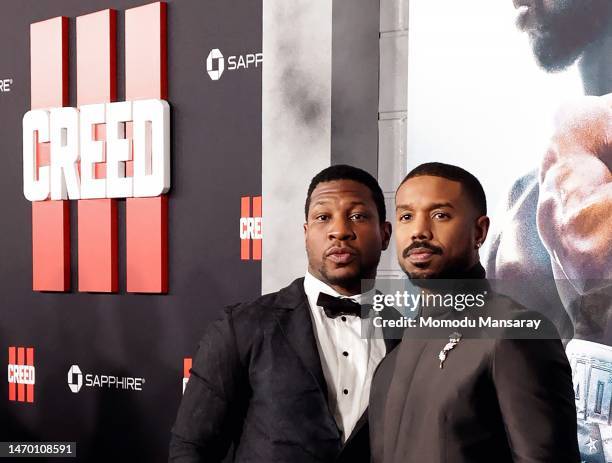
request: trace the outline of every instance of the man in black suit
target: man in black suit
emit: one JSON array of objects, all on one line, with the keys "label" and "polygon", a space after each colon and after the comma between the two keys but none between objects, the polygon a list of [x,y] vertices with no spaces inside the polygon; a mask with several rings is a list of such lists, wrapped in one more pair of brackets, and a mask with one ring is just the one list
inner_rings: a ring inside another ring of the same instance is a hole
[{"label": "man in black suit", "polygon": [[[511,336],[465,338],[465,330],[449,328],[446,339],[440,338],[438,329],[432,337],[413,336],[412,329],[406,329],[401,344],[381,362],[372,381],[369,413],[372,459],[373,463],[426,462],[476,463],[481,462],[580,462],[576,434],[576,413],[570,367],[560,340],[549,335],[542,339],[518,339]],[[439,163],[428,163],[417,167],[408,174],[396,192],[396,241],[400,265],[412,282],[428,294],[440,295],[440,288],[489,288],[478,253],[489,229],[485,195],[480,183],[473,175],[458,167]],[[497,315],[496,319],[513,321],[526,318],[529,312],[508,297],[485,291],[487,313]],[[451,317],[458,319],[456,311],[450,308]],[[421,306],[421,319],[428,308]]]},{"label": "man in black suit", "polygon": [[224,460],[233,444],[232,460],[236,462],[287,463],[348,461],[369,462],[369,444],[366,411],[372,374],[380,360],[396,344],[372,333],[361,333],[361,280],[374,278],[382,250],[387,249],[392,227],[385,219],[384,197],[376,180],[366,172],[350,166],[339,165],[327,168],[312,179],[306,199],[304,232],[308,263],[306,275],[277,292],[263,296],[254,301],[227,308],[224,317],[211,326],[201,341],[172,433],[169,456],[172,462],[218,462]]}]

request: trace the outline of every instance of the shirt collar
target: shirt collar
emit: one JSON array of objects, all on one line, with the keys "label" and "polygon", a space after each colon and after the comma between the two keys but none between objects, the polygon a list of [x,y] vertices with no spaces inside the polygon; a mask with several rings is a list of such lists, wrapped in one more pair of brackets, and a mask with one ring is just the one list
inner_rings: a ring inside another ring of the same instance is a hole
[{"label": "shirt collar", "polygon": [[360,305],[363,294],[359,294],[351,296],[346,296],[339,293],[330,286],[317,278],[307,271],[304,280],[304,289],[309,301],[313,301],[316,304],[320,292],[339,298],[349,298]]}]

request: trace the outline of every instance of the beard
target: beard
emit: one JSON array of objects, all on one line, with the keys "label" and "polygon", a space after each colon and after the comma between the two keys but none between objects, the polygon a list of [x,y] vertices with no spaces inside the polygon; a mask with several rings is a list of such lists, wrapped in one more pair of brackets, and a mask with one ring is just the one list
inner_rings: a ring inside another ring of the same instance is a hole
[{"label": "beard", "polygon": [[321,265],[318,269],[319,274],[323,277],[324,281],[325,282],[330,285],[337,285],[343,287],[348,287],[355,286],[359,282],[361,282],[362,277],[364,278],[362,269],[358,268],[351,272],[343,272],[343,275],[335,275],[332,270],[331,272],[325,265]]},{"label": "beard", "polygon": [[314,252],[307,247],[306,249],[309,263],[309,268],[313,271],[315,276],[322,280],[325,283],[332,286],[339,286],[345,288],[351,288],[362,287],[364,283],[363,280],[371,280],[376,278],[376,270],[380,260],[380,255],[376,258],[370,259],[361,255],[357,255],[353,264],[350,269],[334,268],[334,264],[328,261],[324,255],[315,258]]},{"label": "beard", "polygon": [[547,9],[543,4],[543,0],[537,0],[535,5],[538,23],[534,30],[529,32],[530,40],[534,55],[538,64],[548,72],[556,72],[565,69],[576,61],[584,51],[586,47],[604,36],[610,21],[610,15],[612,8],[609,0],[554,0],[554,5]]},{"label": "beard", "polygon": [[463,257],[450,262],[437,272],[435,273],[426,273],[426,268],[423,268],[423,271],[415,270],[409,270],[407,264],[401,260],[400,266],[404,272],[415,286],[418,286],[423,288],[434,287],[440,287],[440,281],[436,282],[435,280],[452,280],[464,278],[467,271],[473,266],[469,254],[466,253]]}]

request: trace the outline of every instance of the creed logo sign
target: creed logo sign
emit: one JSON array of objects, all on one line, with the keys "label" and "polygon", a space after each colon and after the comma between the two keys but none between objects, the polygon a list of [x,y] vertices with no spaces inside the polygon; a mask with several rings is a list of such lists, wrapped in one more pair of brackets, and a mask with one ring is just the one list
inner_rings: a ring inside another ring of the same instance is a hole
[{"label": "creed logo sign", "polygon": [[[24,196],[30,201],[77,199],[147,197],[158,196],[167,192],[170,187],[170,175],[169,104],[162,100],[140,100],[142,101],[87,105],[76,108],[59,108],[49,111],[40,109],[27,112],[23,119],[23,150]],[[36,144],[50,142],[50,166],[37,166]],[[106,141],[95,140],[95,125],[106,123]],[[95,163],[106,163],[106,179],[96,179],[94,169]],[[126,176],[125,162],[132,161],[132,147],[134,164],[132,177]],[[131,139],[125,137],[124,124],[132,121],[133,135]]]},{"label": "creed logo sign", "polygon": [[[77,233],[78,292],[118,292],[118,199],[125,200],[125,225],[126,291],[134,293],[164,293],[168,291],[167,244],[168,192],[170,188],[170,107],[167,101],[167,47],[166,2],[157,2],[119,12],[111,8],[76,17],[76,105],[69,105],[69,18],[62,16],[30,24],[31,109],[23,116],[23,194],[32,204],[32,247],[33,291],[70,291],[70,233],[73,228]],[[117,101],[117,14],[124,15],[125,101]],[[70,226],[70,207],[77,207],[77,225]]]}]

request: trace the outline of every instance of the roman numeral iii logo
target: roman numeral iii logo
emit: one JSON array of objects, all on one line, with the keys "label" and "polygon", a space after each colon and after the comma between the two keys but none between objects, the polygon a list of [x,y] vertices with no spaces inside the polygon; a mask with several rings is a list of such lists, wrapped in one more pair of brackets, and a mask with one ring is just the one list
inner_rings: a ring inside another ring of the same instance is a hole
[{"label": "roman numeral iii logo", "polygon": [[262,252],[262,196],[252,197],[241,197],[240,237],[241,241],[241,260],[261,260]]},{"label": "roman numeral iii logo", "polygon": [[8,354],[8,374],[9,396],[9,401],[25,402],[34,403],[35,370],[34,363],[34,348],[30,347],[9,347]]},{"label": "roman numeral iii logo", "polygon": [[[77,232],[78,292],[118,292],[118,201],[125,201],[126,244],[125,289],[132,293],[167,293],[167,240],[168,192],[170,188],[170,107],[167,101],[167,62],[166,3],[158,2],[122,11],[107,9],[80,16],[75,19],[76,101],[70,106],[68,73],[70,56],[69,17],[56,17],[30,25],[31,108],[23,117],[23,194],[32,206],[32,262],[34,291],[70,291],[71,230]],[[124,34],[125,76],[118,80],[117,51],[117,19],[121,14]],[[118,82],[125,82],[125,101],[117,101]],[[77,206],[77,226],[70,223],[70,208]]]}]

